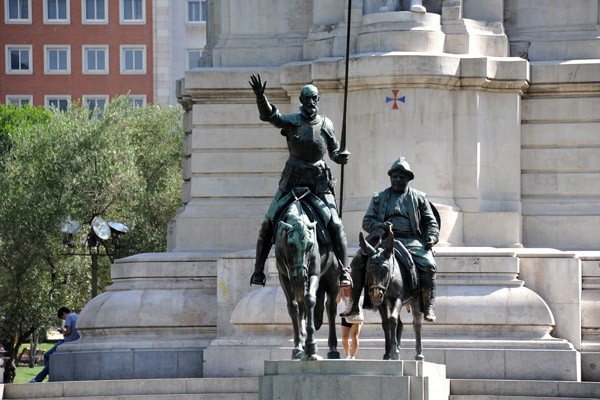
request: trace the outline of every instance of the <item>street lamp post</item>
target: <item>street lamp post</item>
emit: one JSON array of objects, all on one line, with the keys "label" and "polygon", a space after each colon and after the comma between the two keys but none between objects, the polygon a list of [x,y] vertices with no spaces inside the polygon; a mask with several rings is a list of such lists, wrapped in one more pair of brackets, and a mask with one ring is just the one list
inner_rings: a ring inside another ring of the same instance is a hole
[{"label": "street lamp post", "polygon": [[[91,271],[92,275],[91,284],[91,290],[92,298],[96,297],[98,293],[98,256],[108,256],[113,263],[114,259],[111,248],[116,249],[118,246],[118,236],[128,232],[129,228],[125,225],[121,223],[112,221],[107,222],[99,216],[95,216],[90,223],[90,229],[86,240],[86,244],[90,254],[83,254],[67,253],[64,255],[77,256],[90,256],[92,262]],[[61,231],[69,235],[63,241],[69,248],[74,249],[75,246],[73,236],[80,231],[82,226],[81,222],[66,218],[61,225]],[[101,243],[105,249],[106,253],[101,255],[99,247]],[[112,237],[111,242],[107,241]]]}]

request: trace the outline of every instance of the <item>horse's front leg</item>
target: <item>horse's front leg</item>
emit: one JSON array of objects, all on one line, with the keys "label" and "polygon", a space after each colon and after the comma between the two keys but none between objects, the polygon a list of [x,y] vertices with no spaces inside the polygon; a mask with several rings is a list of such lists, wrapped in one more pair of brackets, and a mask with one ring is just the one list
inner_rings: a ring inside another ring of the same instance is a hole
[{"label": "horse's front leg", "polygon": [[316,294],[318,287],[319,279],[318,275],[310,275],[309,277],[307,293],[305,297],[306,315],[306,331],[307,333],[305,343],[305,354],[304,359],[313,360],[318,359],[318,354],[317,356],[318,348],[314,336],[315,331],[314,318],[314,310],[316,302]]},{"label": "horse's front leg", "polygon": [[390,324],[387,303],[386,305],[385,300],[378,308],[381,318],[382,327],[384,332],[385,344],[385,352],[383,358],[385,360],[390,360],[391,356],[391,337]]},{"label": "horse's front leg", "polygon": [[291,283],[287,275],[279,273],[279,277],[281,286],[286,297],[288,312],[292,321],[294,337],[294,348],[292,352],[292,360],[301,360],[304,354],[304,335],[302,331],[303,329],[301,322],[302,315],[298,305],[294,298]]},{"label": "horse's front leg", "polygon": [[400,356],[400,352],[399,350],[402,331],[403,325],[400,319],[401,301],[398,297],[391,303],[390,324],[391,352],[391,360],[399,360]]},{"label": "horse's front leg", "polygon": [[417,300],[412,303],[411,308],[413,315],[413,329],[415,333],[415,339],[416,353],[415,360],[424,360],[423,350],[421,336],[422,323],[423,317],[423,313],[419,306],[421,301]]},{"label": "horse's front leg", "polygon": [[340,359],[340,354],[337,350],[337,339],[336,326],[337,304],[334,300],[337,295],[335,288],[328,292],[326,305],[328,313],[329,333],[328,342],[329,350],[327,358],[330,359]]}]

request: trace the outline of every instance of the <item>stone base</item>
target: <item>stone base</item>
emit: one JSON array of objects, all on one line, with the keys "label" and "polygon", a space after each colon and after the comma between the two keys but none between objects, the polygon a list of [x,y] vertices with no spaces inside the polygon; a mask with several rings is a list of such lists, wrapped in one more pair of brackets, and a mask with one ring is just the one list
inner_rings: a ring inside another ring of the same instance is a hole
[{"label": "stone base", "polygon": [[444,365],[413,361],[355,361],[337,360],[335,361],[268,361],[264,363],[264,376],[260,378],[259,389],[260,400],[275,399],[341,399],[362,398],[423,400],[428,399],[449,399],[449,382],[445,376],[445,369]]},{"label": "stone base", "polygon": [[[539,380],[580,380],[580,354],[563,340],[547,341],[526,341],[478,340],[473,337],[460,340],[424,339],[423,343],[425,359],[429,362],[445,364],[448,378],[457,379],[516,379]],[[263,372],[263,361],[290,360],[293,347],[291,341],[281,337],[280,341],[274,338],[217,339],[204,351],[204,377],[245,377],[260,376]],[[382,360],[384,352],[384,342],[382,338],[374,338],[368,332],[364,337],[361,333],[359,350],[357,356],[361,360]],[[402,339],[401,359],[407,362],[415,358],[414,339]],[[326,359],[328,350],[326,338],[322,337],[317,340],[320,356]],[[338,349],[344,359],[341,342]]]},{"label": "stone base", "polygon": [[156,379],[179,378],[199,378],[203,376],[203,349],[194,348],[136,349],[56,352],[51,356],[50,371],[50,381],[112,380],[121,379]]},{"label": "stone base", "polygon": [[103,293],[88,302],[81,312],[77,321],[77,328],[81,337],[78,341],[62,344],[51,357],[50,377],[52,381],[172,378],[203,377],[203,351],[216,336],[216,317],[213,312],[216,307],[216,255],[207,253],[150,253],[141,254],[116,261],[111,269],[112,285]]},{"label": "stone base", "polygon": [[582,377],[582,381],[589,381],[600,382],[600,352],[591,352],[581,351]]}]

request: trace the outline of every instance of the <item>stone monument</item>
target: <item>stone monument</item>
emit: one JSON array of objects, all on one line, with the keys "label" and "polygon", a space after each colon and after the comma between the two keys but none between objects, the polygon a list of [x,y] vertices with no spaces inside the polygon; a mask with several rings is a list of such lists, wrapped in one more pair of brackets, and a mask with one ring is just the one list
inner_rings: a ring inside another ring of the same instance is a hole
[{"label": "stone monument", "polygon": [[[600,169],[597,155],[600,97],[600,48],[597,0],[572,1],[566,14],[563,1],[549,0],[540,13],[538,0],[461,0],[423,1],[426,13],[411,12],[403,1],[391,12],[367,12],[364,0],[352,0],[348,97],[348,148],[353,149],[353,161],[346,167],[343,220],[350,247],[356,249],[361,223],[372,193],[385,186],[386,170],[399,153],[410,158],[416,184],[440,210],[442,226],[436,252],[438,266],[437,323],[423,325],[426,360],[444,364],[449,378],[600,380],[600,267]],[[291,329],[272,258],[266,262],[266,287],[250,287],[246,278],[252,274],[256,233],[276,187],[288,150],[273,139],[273,128],[257,122],[254,95],[247,85],[248,75],[259,73],[269,84],[267,95],[286,114],[296,109],[301,88],[308,83],[319,87],[324,113],[339,127],[342,117],[347,4],[345,0],[255,0],[242,2],[209,0],[208,44],[203,56],[205,68],[188,72],[179,86],[179,101],[186,110],[182,194],[183,206],[170,227],[169,253],[140,255],[115,262],[112,270],[114,285],[87,305],[80,315],[82,341],[62,346],[53,356],[51,376],[53,380],[180,376],[257,376],[263,374],[264,361],[289,358]],[[378,317],[368,313],[361,339],[361,357],[380,360],[382,346]],[[409,359],[414,345],[408,338],[401,351],[401,359]]]}]

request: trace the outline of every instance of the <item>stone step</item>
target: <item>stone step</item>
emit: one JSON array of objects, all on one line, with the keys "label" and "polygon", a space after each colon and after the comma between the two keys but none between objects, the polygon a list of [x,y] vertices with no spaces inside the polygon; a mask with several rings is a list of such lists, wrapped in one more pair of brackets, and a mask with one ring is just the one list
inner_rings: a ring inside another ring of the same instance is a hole
[{"label": "stone step", "polygon": [[256,400],[258,395],[258,378],[185,378],[181,379],[116,380],[110,381],[77,381],[53,382],[34,384],[5,384],[3,399],[24,399],[51,400],[66,399],[70,400],[85,399],[89,400],[162,399],[207,399],[230,400]]},{"label": "stone step", "polygon": [[451,400],[496,400],[525,399],[529,400],[548,399],[600,399],[600,382],[549,381],[501,380],[482,380],[460,379],[451,379],[450,386]]},{"label": "stone step", "polygon": [[520,396],[508,396],[486,395],[451,395],[449,400],[525,400],[523,399],[530,400],[582,400],[578,397],[557,397],[545,396],[541,397],[537,396],[530,396],[526,395]]},{"label": "stone step", "polygon": [[[110,400],[258,400],[258,393],[226,393],[222,394],[212,393],[207,393],[203,394],[171,394],[149,395],[137,395],[101,396],[67,397],[42,397],[28,398],[26,399],[45,400]],[[5,397],[3,399],[9,399],[11,398]]]}]

